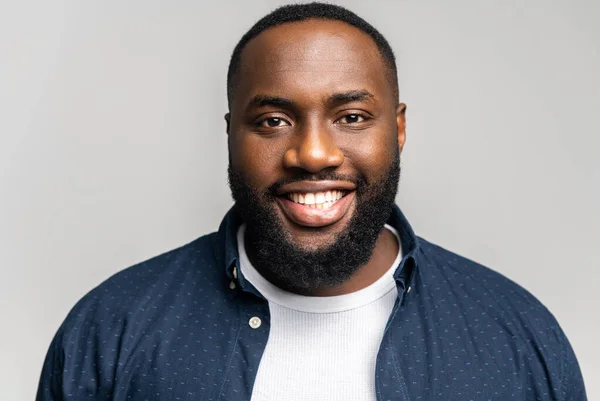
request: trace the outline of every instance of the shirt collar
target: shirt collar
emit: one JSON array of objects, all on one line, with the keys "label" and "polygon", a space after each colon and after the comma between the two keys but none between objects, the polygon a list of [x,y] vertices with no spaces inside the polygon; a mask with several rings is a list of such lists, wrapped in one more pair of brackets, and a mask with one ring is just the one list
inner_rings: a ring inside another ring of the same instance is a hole
[{"label": "shirt collar", "polygon": [[402,260],[394,275],[396,281],[403,291],[410,290],[417,266],[417,256],[419,252],[419,239],[415,234],[407,219],[398,206],[394,205],[392,213],[387,223],[398,231],[400,238],[402,249],[404,253]]},{"label": "shirt collar", "polygon": [[[223,261],[227,276],[232,283],[236,283],[243,289],[260,296],[250,283],[245,280],[242,275],[237,273],[239,270],[239,259],[237,239],[237,233],[238,229],[242,223],[242,219],[236,211],[234,205],[227,213],[222,221],[217,235],[218,247],[217,253],[225,258]],[[391,215],[387,223],[396,229],[399,233],[402,249],[404,254],[401,262],[394,275],[396,282],[405,290],[410,287],[417,265],[417,256],[419,249],[419,241],[408,221],[398,206],[394,205]]]}]

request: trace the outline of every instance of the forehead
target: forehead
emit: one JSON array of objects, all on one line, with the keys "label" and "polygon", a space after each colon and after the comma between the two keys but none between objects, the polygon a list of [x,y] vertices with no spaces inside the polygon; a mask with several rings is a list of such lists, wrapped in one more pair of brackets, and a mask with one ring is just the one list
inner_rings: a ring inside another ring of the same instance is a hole
[{"label": "forehead", "polygon": [[387,96],[394,97],[387,78],[387,67],[373,39],[368,35],[353,26],[339,21],[319,20],[308,20],[300,22],[289,23],[267,29],[249,42],[243,52],[237,79],[236,103],[259,93],[293,98],[298,97],[307,98],[316,97],[349,90],[366,90],[383,99]]}]

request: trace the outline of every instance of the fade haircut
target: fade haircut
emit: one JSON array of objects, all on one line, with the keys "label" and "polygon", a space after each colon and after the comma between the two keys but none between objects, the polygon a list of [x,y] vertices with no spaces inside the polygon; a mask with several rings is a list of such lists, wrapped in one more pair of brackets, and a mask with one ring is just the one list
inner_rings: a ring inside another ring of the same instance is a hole
[{"label": "fade haircut", "polygon": [[356,14],[340,6],[318,2],[311,3],[286,5],[276,9],[256,22],[242,37],[234,49],[231,57],[227,75],[227,94],[229,109],[231,108],[235,86],[235,76],[240,68],[242,53],[248,42],[267,29],[287,23],[299,22],[311,19],[319,19],[337,21],[341,21],[357,28],[371,37],[375,43],[388,69],[389,81],[396,99],[398,99],[398,88],[397,71],[394,53],[384,36],[371,25]]}]

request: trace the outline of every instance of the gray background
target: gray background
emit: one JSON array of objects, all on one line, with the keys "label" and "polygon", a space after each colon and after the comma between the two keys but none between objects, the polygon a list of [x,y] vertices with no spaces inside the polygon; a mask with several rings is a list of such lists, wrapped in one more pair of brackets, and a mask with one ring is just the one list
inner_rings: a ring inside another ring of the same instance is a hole
[{"label": "gray background", "polygon": [[[280,1],[59,1],[0,1],[0,313],[0,401],[33,399],[43,358],[53,334],[73,304],[90,289],[120,269],[183,244],[215,229],[231,203],[226,182],[225,77],[229,55],[240,35]],[[570,339],[579,359],[591,400],[600,398],[600,378],[598,260],[600,186],[598,117],[600,82],[600,1],[433,1],[341,1],[380,29],[397,52],[402,100],[408,104],[406,145],[403,157],[403,176],[398,200],[419,235],[496,269],[526,287],[554,312]]]}]

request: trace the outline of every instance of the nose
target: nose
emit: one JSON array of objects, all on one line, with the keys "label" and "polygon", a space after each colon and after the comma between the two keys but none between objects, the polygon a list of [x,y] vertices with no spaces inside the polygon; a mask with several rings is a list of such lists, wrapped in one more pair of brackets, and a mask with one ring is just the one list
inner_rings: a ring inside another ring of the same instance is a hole
[{"label": "nose", "polygon": [[312,173],[316,173],[327,168],[333,168],[341,166],[344,160],[343,153],[336,144],[334,139],[331,133],[321,127],[314,126],[297,133],[291,147],[285,152],[283,162],[286,169],[299,168]]}]

